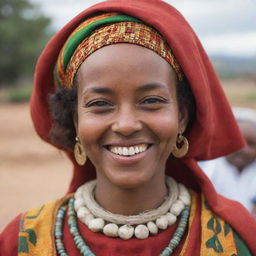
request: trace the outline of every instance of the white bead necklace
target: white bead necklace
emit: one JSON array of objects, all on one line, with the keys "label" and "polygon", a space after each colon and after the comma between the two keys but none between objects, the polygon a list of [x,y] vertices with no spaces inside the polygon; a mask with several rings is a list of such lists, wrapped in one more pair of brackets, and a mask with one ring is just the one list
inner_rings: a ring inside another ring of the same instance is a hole
[{"label": "white bead necklace", "polygon": [[75,199],[74,206],[78,217],[88,228],[94,232],[103,232],[106,236],[113,237],[118,237],[122,239],[127,240],[134,236],[139,239],[145,239],[150,235],[154,235],[158,234],[159,230],[165,230],[169,226],[175,223],[177,218],[185,207],[186,205],[190,205],[191,197],[186,187],[180,183],[178,184],[173,178],[166,176],[166,182],[168,189],[168,195],[160,206],[156,209],[143,212],[137,215],[126,216],[118,214],[114,214],[102,208],[94,199],[94,191],[96,184],[96,180],[90,181],[79,187],[75,193]]}]

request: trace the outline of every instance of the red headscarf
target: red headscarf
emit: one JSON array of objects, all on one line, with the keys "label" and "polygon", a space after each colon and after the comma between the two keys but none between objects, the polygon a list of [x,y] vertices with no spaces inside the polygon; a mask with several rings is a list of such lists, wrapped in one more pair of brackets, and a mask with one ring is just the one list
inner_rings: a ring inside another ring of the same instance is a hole
[{"label": "red headscarf", "polygon": [[[50,115],[46,96],[54,90],[54,69],[58,55],[63,45],[70,34],[81,22],[91,15],[106,12],[121,12],[137,18],[152,26],[161,33],[171,48],[189,82],[196,101],[196,118],[191,129],[187,135],[190,147],[189,151],[186,157],[178,160],[170,157],[167,164],[166,172],[177,180],[196,190],[201,190],[205,195],[212,210],[232,225],[249,246],[256,256],[256,235],[251,231],[256,230],[256,224],[246,211],[235,203],[217,195],[211,183],[197,164],[197,160],[205,160],[223,156],[239,149],[243,146],[243,141],[219,81],[207,56],[200,42],[191,27],[177,10],[168,4],[159,0],[110,0],[105,2],[95,5],[79,14],[52,38],[43,51],[38,61],[35,74],[34,89],[31,101],[31,114],[37,132],[44,140],[50,143],[49,134],[52,124],[52,119]],[[89,161],[82,167],[77,165],[71,151],[66,151],[74,165],[74,175],[69,190],[72,191],[86,181],[95,177],[95,169]],[[242,216],[246,216],[247,226],[244,225]]]}]

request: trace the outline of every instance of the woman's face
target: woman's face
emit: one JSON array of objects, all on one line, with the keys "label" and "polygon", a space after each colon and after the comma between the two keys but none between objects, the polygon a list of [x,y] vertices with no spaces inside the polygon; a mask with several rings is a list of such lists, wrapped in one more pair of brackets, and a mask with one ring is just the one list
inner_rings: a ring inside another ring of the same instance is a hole
[{"label": "woman's face", "polygon": [[78,73],[78,83],[77,134],[86,151],[87,155],[97,170],[97,179],[103,180],[117,186],[128,188],[133,188],[151,181],[155,178],[163,177],[165,173],[165,164],[176,142],[177,133],[184,131],[185,127],[178,110],[175,85],[176,81],[174,73],[168,63],[161,57],[152,51],[140,46],[128,44],[119,44],[104,47],[90,55],[81,66]]}]

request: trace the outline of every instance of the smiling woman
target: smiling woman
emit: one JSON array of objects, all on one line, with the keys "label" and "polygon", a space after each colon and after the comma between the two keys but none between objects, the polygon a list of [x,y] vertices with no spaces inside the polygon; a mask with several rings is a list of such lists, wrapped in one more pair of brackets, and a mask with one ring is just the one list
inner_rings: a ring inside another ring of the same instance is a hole
[{"label": "smiling woman", "polygon": [[[175,87],[176,79],[170,65],[157,54],[146,48],[130,44],[118,44],[102,48],[88,57],[81,66],[78,73],[78,116],[76,124],[78,136],[89,158],[95,167],[97,174],[97,186],[95,190],[95,196],[97,200],[103,207],[112,212],[122,214],[136,214],[160,205],[166,193],[165,180],[165,164],[175,144],[178,132],[184,133],[186,123],[179,119],[178,106]],[[117,201],[126,202],[130,193],[127,188],[132,189],[140,188],[143,186],[148,193],[145,199],[145,191],[140,189],[133,200],[125,206],[116,204]],[[155,192],[152,187],[159,187]],[[104,195],[113,195],[108,198]],[[123,188],[127,190],[121,192]]]},{"label": "smiling woman", "polygon": [[38,134],[46,141],[65,151],[74,164],[74,176],[69,189],[70,193],[59,200],[30,211],[15,219],[4,231],[0,239],[1,252],[5,255],[36,255],[211,255],[251,255],[255,253],[254,221],[242,206],[217,195],[212,185],[197,164],[196,160],[213,158],[236,150],[244,144],[217,78],[196,36],[184,19],[174,8],[161,1],[110,0],[86,10],[72,20],[49,42],[38,62],[35,79],[35,88],[31,103],[32,117]]}]

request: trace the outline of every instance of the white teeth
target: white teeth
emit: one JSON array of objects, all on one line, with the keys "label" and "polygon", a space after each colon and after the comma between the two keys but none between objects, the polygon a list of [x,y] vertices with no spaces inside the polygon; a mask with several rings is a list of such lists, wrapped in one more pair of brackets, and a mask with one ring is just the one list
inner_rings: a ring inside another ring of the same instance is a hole
[{"label": "white teeth", "polygon": [[129,150],[129,155],[134,155],[135,153],[135,149],[132,147],[130,147]]},{"label": "white teeth", "polygon": [[122,151],[122,154],[126,156],[127,155],[129,155],[129,149],[126,147],[124,147]]},{"label": "white teeth", "polygon": [[139,150],[142,152],[146,150],[146,146],[145,145],[141,145],[143,146],[140,146]]},{"label": "white teeth", "polygon": [[142,144],[140,145],[133,146],[127,147],[120,147],[110,146],[110,148],[109,148],[111,152],[119,155],[127,156],[131,156],[136,154],[141,153],[147,150],[147,146],[149,145],[145,144]]}]

